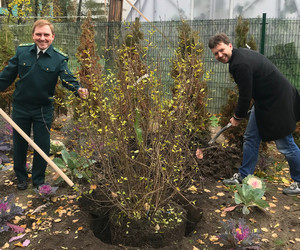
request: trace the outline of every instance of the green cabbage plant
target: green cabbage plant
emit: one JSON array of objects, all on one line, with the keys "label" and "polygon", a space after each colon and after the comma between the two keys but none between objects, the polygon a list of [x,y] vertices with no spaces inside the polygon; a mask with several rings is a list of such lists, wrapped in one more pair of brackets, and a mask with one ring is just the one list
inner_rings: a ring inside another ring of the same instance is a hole
[{"label": "green cabbage plant", "polygon": [[240,204],[244,205],[242,210],[243,214],[249,214],[250,212],[248,208],[251,206],[256,206],[259,208],[264,210],[265,208],[269,207],[269,206],[268,202],[262,199],[266,189],[266,186],[264,182],[259,178],[253,175],[250,175],[243,179],[242,185],[236,184],[237,191],[235,194],[235,203],[239,205]]}]

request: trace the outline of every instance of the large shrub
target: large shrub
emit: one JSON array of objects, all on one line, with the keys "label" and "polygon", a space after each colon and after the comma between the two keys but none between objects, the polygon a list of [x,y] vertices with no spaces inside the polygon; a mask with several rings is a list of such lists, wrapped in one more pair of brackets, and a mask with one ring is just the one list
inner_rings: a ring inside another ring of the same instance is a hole
[{"label": "large shrub", "polygon": [[[195,137],[195,131],[200,132],[206,125],[205,112],[205,83],[199,79],[203,77],[203,71],[196,64],[200,63],[201,51],[197,46],[191,48],[196,53],[184,54],[190,58],[187,62],[194,60],[195,65],[190,63],[195,69],[187,74],[183,73],[185,66],[181,54],[177,54],[176,59],[180,67],[176,67],[178,77],[175,82],[174,94],[170,97],[166,92],[157,75],[158,70],[152,65],[147,64],[147,51],[154,46],[149,40],[143,39],[143,34],[140,30],[140,24],[137,20],[129,27],[120,47],[114,50],[117,68],[116,73],[111,73],[94,82],[90,92],[90,97],[82,102],[83,109],[77,114],[81,119],[78,127],[86,136],[86,143],[85,148],[87,156],[92,156],[97,162],[91,181],[99,186],[99,191],[106,196],[110,204],[117,208],[118,214],[133,219],[151,219],[172,200],[174,196],[181,192],[197,173],[197,163],[194,158],[195,148],[191,148],[190,141]],[[192,83],[187,83],[189,77],[193,77]]]}]

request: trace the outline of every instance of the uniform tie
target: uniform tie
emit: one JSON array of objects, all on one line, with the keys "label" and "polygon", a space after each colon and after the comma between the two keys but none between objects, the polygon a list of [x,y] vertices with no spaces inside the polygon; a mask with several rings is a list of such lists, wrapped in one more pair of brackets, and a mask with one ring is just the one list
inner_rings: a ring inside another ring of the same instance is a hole
[{"label": "uniform tie", "polygon": [[39,51],[38,56],[37,54],[37,59],[39,59],[39,58],[43,53],[43,51]]}]

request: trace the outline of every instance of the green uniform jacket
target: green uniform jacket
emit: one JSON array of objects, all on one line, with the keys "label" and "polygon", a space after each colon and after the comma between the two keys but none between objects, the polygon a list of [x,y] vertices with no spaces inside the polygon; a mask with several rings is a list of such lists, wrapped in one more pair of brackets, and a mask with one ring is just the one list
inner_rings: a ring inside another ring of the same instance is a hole
[{"label": "green uniform jacket", "polygon": [[3,91],[13,83],[18,75],[19,79],[16,83],[16,88],[13,95],[13,102],[16,104],[23,105],[31,107],[51,104],[53,101],[53,96],[55,92],[55,87],[60,76],[63,86],[78,95],[79,83],[70,71],[67,66],[68,57],[55,49],[51,45],[39,59],[37,59],[37,49],[35,44],[25,44],[18,47],[15,56],[10,59],[8,64],[0,74],[0,91]]}]

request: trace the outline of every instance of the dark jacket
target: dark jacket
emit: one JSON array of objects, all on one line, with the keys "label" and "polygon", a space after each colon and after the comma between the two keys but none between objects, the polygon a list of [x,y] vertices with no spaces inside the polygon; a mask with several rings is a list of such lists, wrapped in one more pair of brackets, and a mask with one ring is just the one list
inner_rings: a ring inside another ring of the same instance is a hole
[{"label": "dark jacket", "polygon": [[67,64],[68,57],[54,48],[51,44],[47,51],[37,59],[37,49],[35,44],[26,44],[18,46],[15,56],[10,59],[8,64],[0,74],[0,91],[4,91],[7,87],[13,83],[18,75],[19,79],[16,83],[16,87],[13,96],[13,102],[20,105],[24,105],[30,107],[52,104],[53,100],[53,97],[58,79],[60,76],[63,86],[74,92],[77,96],[77,91],[79,87],[79,84],[76,79],[68,69]]},{"label": "dark jacket", "polygon": [[252,98],[254,99],[255,113],[259,132],[263,141],[268,141],[282,138],[290,134],[295,130],[296,122],[300,120],[300,97],[297,90],[271,62],[264,56],[252,50],[242,48],[236,49],[234,48],[232,52],[232,56],[229,62],[229,70],[238,86],[239,90],[239,98],[235,113],[236,117],[246,117],[250,102]]}]

